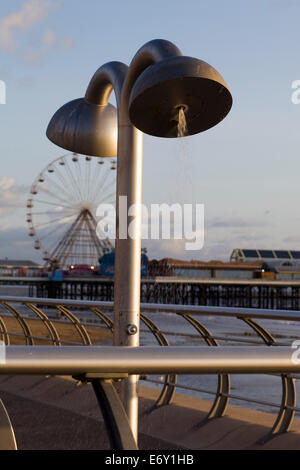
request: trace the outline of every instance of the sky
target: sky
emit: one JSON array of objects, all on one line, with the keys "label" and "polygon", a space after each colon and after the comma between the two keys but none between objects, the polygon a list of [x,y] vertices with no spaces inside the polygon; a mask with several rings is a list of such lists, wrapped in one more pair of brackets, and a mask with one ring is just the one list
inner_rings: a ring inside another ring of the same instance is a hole
[{"label": "sky", "polygon": [[299,151],[300,105],[292,102],[292,83],[300,78],[299,52],[300,36],[299,24],[300,0],[185,0],[153,0],[149,2],[134,0],[105,2],[97,0],[4,0],[0,3],[0,79],[6,84],[6,104],[0,104],[0,146],[1,160],[0,183],[0,257],[30,259],[41,262],[41,252],[33,249],[33,240],[28,235],[26,220],[26,204],[32,184],[43,168],[65,152],[47,139],[45,132],[49,121],[56,110],[66,102],[83,96],[90,79],[99,66],[114,59],[128,64],[138,49],[149,40],[159,38],[171,41],[178,46],[184,55],[196,57],[209,63],[219,71],[228,85],[233,97],[233,106],[227,117],[219,124],[206,132],[182,139],[164,139],[144,135],[143,200],[147,206],[153,203],[205,204],[205,231],[204,244],[202,250],[186,251],[183,240],[143,240],[150,258],[169,257],[206,260],[213,259],[228,260],[234,248],[300,249],[300,214],[298,210],[300,164]]}]

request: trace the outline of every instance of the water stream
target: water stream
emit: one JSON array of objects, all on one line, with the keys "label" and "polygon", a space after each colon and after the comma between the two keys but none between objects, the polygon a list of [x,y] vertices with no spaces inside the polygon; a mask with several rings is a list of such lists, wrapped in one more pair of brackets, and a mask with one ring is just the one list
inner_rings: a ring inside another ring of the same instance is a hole
[{"label": "water stream", "polygon": [[179,107],[178,114],[178,124],[177,137],[183,137],[187,135],[188,133],[187,125],[186,120],[184,109],[183,107]]}]

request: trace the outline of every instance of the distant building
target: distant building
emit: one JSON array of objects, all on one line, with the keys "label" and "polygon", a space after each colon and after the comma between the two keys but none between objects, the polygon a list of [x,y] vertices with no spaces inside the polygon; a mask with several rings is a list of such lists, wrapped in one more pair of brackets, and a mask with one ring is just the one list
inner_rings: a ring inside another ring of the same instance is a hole
[{"label": "distant building", "polygon": [[186,261],[169,258],[165,258],[161,260],[151,260],[149,263],[149,276],[153,277],[158,276],[166,276],[203,279],[208,279],[212,278],[217,279],[250,279],[262,277],[261,275],[265,272],[263,261],[241,262],[233,262],[211,261],[207,262],[196,260]]},{"label": "distant building", "polygon": [[0,259],[0,276],[9,276],[13,277],[24,276],[30,277],[39,276],[43,267],[43,266],[29,260],[14,260],[6,258],[4,259]]},{"label": "distant building", "polygon": [[230,257],[230,261],[238,263],[258,262],[259,261],[264,263],[264,270],[267,271],[274,272],[274,277],[277,279],[281,279],[300,280],[300,251],[294,250],[283,250],[261,249],[242,249],[238,248],[233,250]]},{"label": "distant building", "polygon": [[283,250],[261,249],[242,249],[238,248],[233,250],[230,257],[230,261],[245,262],[254,261],[258,261],[273,262],[279,264],[288,262],[292,265],[300,264],[300,251],[292,250]]}]

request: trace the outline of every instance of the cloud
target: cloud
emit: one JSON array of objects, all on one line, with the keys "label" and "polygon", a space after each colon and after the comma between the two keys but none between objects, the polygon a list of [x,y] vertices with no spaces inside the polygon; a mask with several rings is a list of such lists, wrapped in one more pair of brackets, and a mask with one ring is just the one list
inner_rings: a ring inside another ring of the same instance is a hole
[{"label": "cloud", "polygon": [[274,235],[273,231],[267,230],[265,224],[262,228],[260,222],[256,223],[254,219],[248,223],[242,219],[238,218],[227,218],[223,220],[220,218],[212,220],[210,224],[206,222],[206,227],[203,248],[194,251],[187,250],[185,244],[186,240],[142,240],[142,246],[147,248],[149,258],[161,259],[167,257],[189,260],[196,259],[206,261],[214,259],[215,260],[229,261],[231,252],[235,248],[274,248],[275,245],[279,246],[283,245],[280,240],[274,240]]},{"label": "cloud", "polygon": [[[2,177],[0,180],[0,216],[9,215],[13,213],[18,209],[24,206],[24,196],[25,190],[22,186],[18,186],[13,178]],[[1,227],[3,227],[3,221],[2,221]]]},{"label": "cloud", "polygon": [[49,28],[43,32],[39,40],[36,40],[30,44],[24,45],[24,39],[22,34],[34,29],[39,23],[48,18],[49,14],[53,9],[61,4],[63,0],[25,0],[19,10],[8,14],[0,20],[0,51],[12,54],[17,54],[30,65],[35,65],[39,64],[42,58],[50,51],[63,51],[73,47],[74,42],[72,38],[68,36],[60,38],[54,30]]},{"label": "cloud", "polygon": [[40,263],[42,262],[41,253],[40,251],[34,250],[32,239],[29,239],[27,231],[25,227],[8,227],[4,229],[1,226],[0,235],[0,258],[3,259],[7,257],[10,259],[24,259],[36,261]]},{"label": "cloud", "polygon": [[283,239],[283,242],[286,243],[291,243],[291,244],[299,246],[300,244],[300,236],[298,235],[292,235],[290,236],[289,236]]},{"label": "cloud", "polygon": [[26,0],[19,10],[3,17],[0,21],[0,50],[8,52],[14,52],[17,47],[17,37],[18,33],[29,30],[41,21],[47,17],[53,5],[52,0]]},{"label": "cloud", "polygon": [[51,29],[47,29],[43,34],[41,38],[40,43],[38,47],[32,45],[27,48],[24,53],[24,57],[25,61],[32,65],[38,65],[43,58],[48,52],[53,51],[63,51],[69,49],[74,46],[74,40],[70,37],[66,37],[62,38],[58,37],[56,32]]},{"label": "cloud", "polygon": [[146,247],[148,251],[148,255],[150,259],[161,259],[167,257],[178,259],[191,259],[193,252],[185,250],[185,240],[173,240],[175,239],[167,240],[152,240],[142,240],[142,247]]},{"label": "cloud", "polygon": [[247,220],[246,220],[241,217],[237,216],[237,217],[226,217],[220,218],[222,217],[216,217],[211,219],[207,221],[205,225],[210,228],[240,228],[255,227],[259,227],[263,225],[263,223],[261,219],[253,219],[247,218]]}]

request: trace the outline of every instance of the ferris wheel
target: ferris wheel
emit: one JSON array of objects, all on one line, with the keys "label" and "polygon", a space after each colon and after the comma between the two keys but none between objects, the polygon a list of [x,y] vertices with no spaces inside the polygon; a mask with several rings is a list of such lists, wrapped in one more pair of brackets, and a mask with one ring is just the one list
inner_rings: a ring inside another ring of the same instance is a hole
[{"label": "ferris wheel", "polygon": [[97,207],[102,203],[115,205],[116,179],[116,160],[86,156],[70,153],[57,158],[45,167],[32,184],[29,197],[26,204],[27,208],[26,220],[29,228],[29,236],[33,238],[35,250],[42,250],[45,265],[58,266],[65,269],[75,265],[88,265],[92,267],[96,266],[100,257],[106,252],[112,251],[113,247],[108,238],[97,236],[97,224],[95,216]]}]

